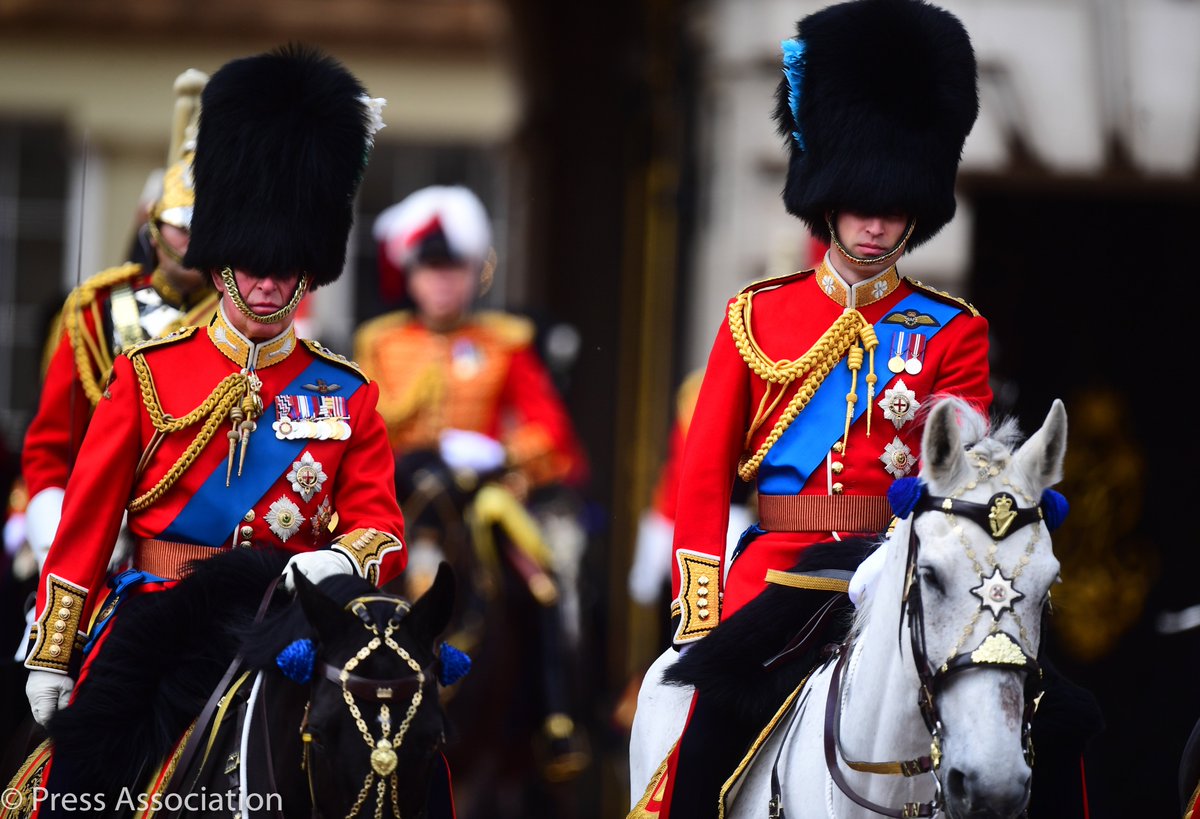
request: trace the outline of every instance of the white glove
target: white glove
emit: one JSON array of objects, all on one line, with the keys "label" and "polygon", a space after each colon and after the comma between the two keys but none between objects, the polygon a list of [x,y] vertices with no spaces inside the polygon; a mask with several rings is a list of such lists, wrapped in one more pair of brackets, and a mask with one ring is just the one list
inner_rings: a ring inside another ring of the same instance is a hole
[{"label": "white glove", "polygon": [[290,558],[283,571],[283,586],[289,592],[295,591],[294,572],[301,572],[311,583],[316,584],[327,577],[339,574],[358,574],[347,556],[331,549],[295,554]]},{"label": "white glove", "polygon": [[75,681],[67,675],[36,669],[30,670],[26,685],[26,693],[31,709],[33,717],[38,724],[45,727],[56,712],[68,705]]},{"label": "white glove", "polygon": [[28,543],[38,561],[39,569],[43,565],[56,533],[61,518],[64,490],[59,487],[49,487],[39,492],[31,498],[26,508],[26,535]]},{"label": "white glove", "polygon": [[673,522],[655,510],[651,509],[643,512],[639,520],[634,557],[628,577],[628,589],[631,598],[640,605],[652,605],[658,601],[664,586],[670,579],[673,550]]},{"label": "white glove", "polygon": [[504,447],[500,442],[488,436],[473,431],[454,429],[448,429],[442,432],[440,440],[440,455],[447,465],[456,470],[468,470],[478,473],[490,472],[504,465],[506,458]]}]

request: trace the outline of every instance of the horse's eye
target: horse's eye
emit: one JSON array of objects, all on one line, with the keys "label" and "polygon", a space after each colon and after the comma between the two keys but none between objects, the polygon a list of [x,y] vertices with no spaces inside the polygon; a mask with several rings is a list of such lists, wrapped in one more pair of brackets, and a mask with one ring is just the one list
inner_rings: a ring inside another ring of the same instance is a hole
[{"label": "horse's eye", "polygon": [[918,569],[920,581],[939,594],[944,594],[944,589],[936,570],[928,566],[923,566]]}]

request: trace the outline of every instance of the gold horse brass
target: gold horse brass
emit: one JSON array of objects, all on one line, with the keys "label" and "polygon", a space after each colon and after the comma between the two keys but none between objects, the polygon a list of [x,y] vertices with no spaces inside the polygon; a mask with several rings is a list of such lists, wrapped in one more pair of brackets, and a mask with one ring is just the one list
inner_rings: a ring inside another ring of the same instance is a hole
[{"label": "gold horse brass", "polygon": [[993,539],[1000,539],[1006,536],[1009,528],[1017,517],[1017,513],[1012,510],[1013,498],[1002,494],[994,499],[992,507],[989,512],[988,519]]}]

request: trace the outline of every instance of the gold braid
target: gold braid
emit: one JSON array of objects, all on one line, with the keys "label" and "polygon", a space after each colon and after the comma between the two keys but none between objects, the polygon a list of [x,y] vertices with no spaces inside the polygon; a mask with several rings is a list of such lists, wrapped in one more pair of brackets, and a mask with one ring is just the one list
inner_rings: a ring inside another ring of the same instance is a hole
[{"label": "gold braid", "polygon": [[744,481],[752,480],[766,454],[809,402],[828,374],[849,351],[870,324],[857,310],[847,309],[814,344],[804,355],[797,359],[772,360],[761,348],[749,329],[753,291],[743,291],[729,306],[728,323],[736,348],[751,370],[766,382],[768,394],[773,384],[781,385],[779,396],[768,406],[765,394],[750,428],[750,435],[761,425],[777,405],[786,387],[803,375],[804,379],[764,442],[751,457],[742,459],[737,472]]},{"label": "gold braid", "polygon": [[143,356],[134,354],[130,358],[138,378],[142,400],[156,430],[163,433],[179,432],[204,419],[203,425],[185,451],[154,487],[132,501],[129,506],[130,511],[137,512],[149,507],[173,486],[211,440],[229,415],[231,409],[239,404],[248,389],[248,376],[237,373],[226,376],[200,405],[183,417],[175,418],[164,411],[156,393],[151,372]]},{"label": "gold braid", "polygon": [[[106,345],[103,341],[103,326],[96,301],[96,292],[130,280],[141,272],[141,266],[132,262],[97,273],[71,292],[67,299],[62,312],[63,325],[73,352],[80,384],[93,407],[102,399],[102,390],[99,382],[106,377],[112,365],[111,358],[104,353]],[[96,326],[95,332],[99,342],[90,335],[83,320],[83,310],[91,306]]]}]

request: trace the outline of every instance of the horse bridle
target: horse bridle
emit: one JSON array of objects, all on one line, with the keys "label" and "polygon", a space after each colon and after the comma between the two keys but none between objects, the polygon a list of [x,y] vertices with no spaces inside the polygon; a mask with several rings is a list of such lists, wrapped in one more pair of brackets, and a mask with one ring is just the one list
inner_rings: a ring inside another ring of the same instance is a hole
[{"label": "horse bridle", "polygon": [[942,806],[941,784],[935,775],[935,798],[926,802],[908,802],[898,809],[877,804],[854,792],[838,765],[838,755],[850,769],[864,773],[911,776],[935,771],[940,767],[942,723],[936,697],[951,675],[972,667],[1025,672],[1022,744],[1027,764],[1033,765],[1031,722],[1042,691],[1042,669],[1009,633],[995,628],[974,651],[960,653],[935,668],[929,659],[925,641],[924,608],[916,575],[920,541],[916,534],[916,516],[923,512],[938,511],[965,517],[989,532],[996,542],[1031,524],[1039,525],[1044,517],[1041,506],[1019,508],[1011,494],[1001,492],[985,504],[922,494],[913,509],[908,541],[901,619],[907,609],[911,650],[919,679],[918,706],[931,739],[930,753],[914,759],[884,762],[849,761],[842,752],[840,738],[840,697],[844,668],[852,649],[848,642],[840,646],[831,678],[825,712],[824,749],[828,774],[844,795],[862,807],[885,816],[907,819],[914,817],[932,817]]},{"label": "horse bridle", "polygon": [[[345,608],[356,614],[373,637],[339,668],[319,658],[314,664],[313,688],[321,681],[331,682],[340,686],[344,700],[360,734],[370,749],[371,766],[347,818],[357,816],[375,784],[376,795],[375,819],[382,816],[384,801],[390,788],[392,810],[396,819],[400,819],[396,770],[398,764],[397,751],[400,747],[417,712],[423,702],[425,683],[437,678],[433,668],[436,659],[424,668],[391,636],[410,609],[408,603],[393,596],[381,595],[365,595],[350,601]],[[413,672],[400,677],[380,679],[353,674],[354,669],[377,649],[385,645],[402,658]],[[300,728],[303,751],[301,765],[306,774],[314,818],[320,816],[313,777],[314,735],[308,720],[312,698],[311,692]],[[375,740],[356,703],[360,699],[380,704],[381,737]],[[395,606],[382,634],[366,606],[373,602],[388,602]],[[404,716],[393,737],[391,733],[391,704],[403,702],[407,695],[408,702]]]}]

